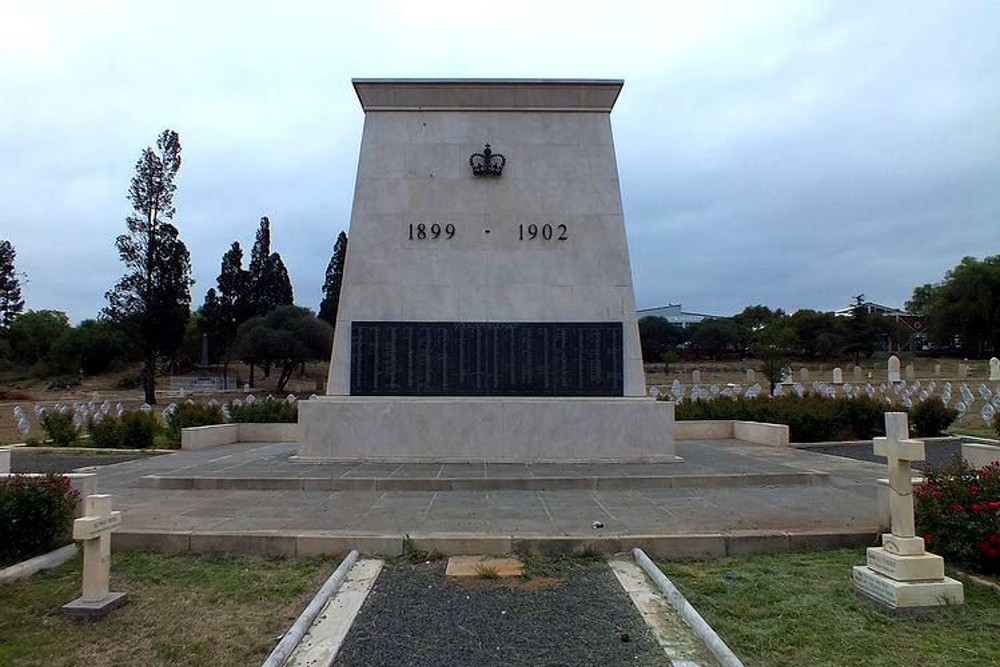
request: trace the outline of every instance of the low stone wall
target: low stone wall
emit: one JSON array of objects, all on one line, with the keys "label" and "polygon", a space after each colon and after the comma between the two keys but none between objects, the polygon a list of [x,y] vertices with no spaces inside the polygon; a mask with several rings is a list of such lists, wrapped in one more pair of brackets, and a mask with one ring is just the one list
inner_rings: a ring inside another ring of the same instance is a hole
[{"label": "low stone wall", "polygon": [[298,425],[294,423],[231,423],[181,429],[181,449],[187,451],[195,451],[227,444],[232,444],[244,442],[293,442],[297,440],[298,434]]},{"label": "low stone wall", "polygon": [[787,425],[731,420],[697,420],[693,421],[675,421],[675,439],[680,440],[701,440],[736,439],[759,444],[778,447],[787,447],[789,443],[789,430]]},{"label": "low stone wall", "polygon": [[977,468],[981,468],[991,463],[1000,461],[1000,446],[983,442],[971,442],[963,441],[961,447],[963,459],[972,466]]}]

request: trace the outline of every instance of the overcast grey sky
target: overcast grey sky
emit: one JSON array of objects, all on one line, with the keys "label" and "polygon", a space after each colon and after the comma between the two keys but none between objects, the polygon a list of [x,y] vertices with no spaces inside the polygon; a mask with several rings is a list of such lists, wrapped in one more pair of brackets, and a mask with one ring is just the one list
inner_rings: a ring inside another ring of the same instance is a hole
[{"label": "overcast grey sky", "polygon": [[612,115],[638,307],[681,302],[687,310],[726,315],[756,303],[788,309],[839,309],[858,293],[889,305],[902,305],[916,285],[937,281],[964,256],[1000,255],[1000,3],[995,0],[931,2],[530,2],[332,2],[189,2],[0,0],[0,236],[15,244],[28,308],[65,310],[74,322],[96,315],[123,269],[113,246],[130,208],[125,195],[139,155],[165,127],[179,131],[183,152],[174,219],[193,257],[195,307],[214,283],[223,252],[237,239],[248,252],[261,214],[272,219],[272,244],[289,267],[297,303],[316,309],[336,233],[348,226],[363,116],[350,83],[352,77],[524,77],[623,78],[626,85]]}]

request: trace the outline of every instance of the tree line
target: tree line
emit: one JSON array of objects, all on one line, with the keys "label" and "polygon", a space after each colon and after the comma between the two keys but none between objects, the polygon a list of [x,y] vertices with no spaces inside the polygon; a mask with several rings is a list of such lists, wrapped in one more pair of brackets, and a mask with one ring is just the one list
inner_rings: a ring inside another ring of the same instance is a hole
[{"label": "tree line", "polygon": [[829,361],[852,358],[857,364],[861,357],[870,358],[877,350],[929,351],[978,358],[1000,353],[1000,254],[979,260],[968,256],[946,273],[940,282],[917,286],[904,307],[907,313],[918,316],[925,327],[918,335],[893,316],[871,312],[861,295],[854,297],[850,315],[842,318],[831,312],[803,309],[790,313],[763,305],[751,305],[729,318],[711,318],[685,328],[658,317],[644,317],[638,322],[644,360],[648,362],[668,362],[686,356],[696,358],[755,357],[763,360],[796,358]]},{"label": "tree line", "polygon": [[[107,305],[98,316],[71,327],[65,314],[52,310],[24,311],[14,245],[0,238],[0,368],[32,369],[38,375],[69,373],[98,374],[124,362],[142,361],[141,381],[147,403],[154,403],[156,370],[190,367],[199,362],[202,336],[209,338],[210,363],[221,363],[226,371],[233,360],[248,364],[251,385],[257,368],[266,375],[277,368],[279,388],[283,388],[297,364],[329,355],[347,247],[347,234],[339,233],[326,272],[318,315],[294,304],[293,287],[280,254],[271,250],[270,219],[261,217],[247,267],[239,240],[222,255],[219,276],[200,307],[192,311],[190,255],[174,222],[175,179],[182,163],[178,133],[166,129],[140,156],[127,195],[134,211],[126,218],[126,231],[114,241],[127,271],[106,294]],[[686,329],[654,316],[639,321],[643,359],[669,362],[684,355],[698,357],[755,356],[775,365],[788,357],[827,360],[869,357],[879,348],[904,349],[912,333],[894,319],[869,312],[859,294],[849,318],[806,308],[790,313],[763,305],[751,305],[729,318],[708,319]],[[927,343],[940,349],[974,357],[1000,353],[1000,254],[979,259],[966,256],[939,281],[916,287],[905,309],[924,318]]]},{"label": "tree line", "polygon": [[329,356],[347,245],[346,233],[339,233],[327,270],[318,317],[309,309],[294,305],[293,288],[280,254],[271,250],[270,219],[262,216],[247,268],[243,268],[243,250],[236,240],[223,255],[216,285],[207,291],[203,305],[191,311],[191,257],[173,221],[176,213],[173,203],[177,176],[182,163],[180,138],[173,130],[164,130],[154,147],[143,149],[127,194],[134,211],[126,217],[126,231],[114,241],[126,272],[106,294],[107,305],[98,316],[71,327],[65,314],[54,310],[25,311],[15,264],[16,253],[10,241],[0,239],[0,368],[28,370],[43,376],[67,373],[98,374],[129,362],[142,361],[141,381],[146,402],[154,404],[157,370],[191,367],[199,362],[202,336],[209,340],[210,364],[222,363],[226,371],[231,360],[249,364],[249,382],[253,385],[255,367],[268,376],[273,368],[278,370],[277,388],[282,391],[296,366]]}]

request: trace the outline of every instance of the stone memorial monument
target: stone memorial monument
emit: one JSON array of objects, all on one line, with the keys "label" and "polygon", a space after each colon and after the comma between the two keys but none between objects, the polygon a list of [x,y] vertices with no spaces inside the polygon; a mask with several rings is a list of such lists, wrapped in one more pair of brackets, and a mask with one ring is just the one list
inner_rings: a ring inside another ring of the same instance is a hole
[{"label": "stone memorial monument", "polygon": [[832,371],[832,384],[843,384],[843,376],[842,369],[838,367],[834,367]]},{"label": "stone memorial monument", "polygon": [[83,573],[82,596],[61,607],[64,614],[72,618],[91,620],[100,619],[127,602],[127,593],[109,591],[111,543],[111,534],[122,522],[121,512],[112,510],[112,496],[104,494],[86,496],[84,503],[84,516],[75,520],[73,527],[73,539],[83,541]]},{"label": "stone memorial monument", "polygon": [[298,460],[465,461],[675,461],[672,403],[654,401],[646,393],[610,116],[623,82],[578,80],[354,80],[365,117],[346,259],[326,396],[300,403]]},{"label": "stone memorial monument", "polygon": [[885,413],[886,437],[874,438],[874,454],[888,458],[889,474],[889,501],[892,532],[882,535],[882,546],[867,548],[867,566],[853,567],[853,580],[855,588],[867,596],[894,610],[961,604],[964,600],[963,587],[961,583],[944,575],[944,560],[939,556],[926,552],[923,538],[915,536],[915,528],[911,472],[911,461],[924,460],[925,453],[923,440],[909,440],[907,412]]}]

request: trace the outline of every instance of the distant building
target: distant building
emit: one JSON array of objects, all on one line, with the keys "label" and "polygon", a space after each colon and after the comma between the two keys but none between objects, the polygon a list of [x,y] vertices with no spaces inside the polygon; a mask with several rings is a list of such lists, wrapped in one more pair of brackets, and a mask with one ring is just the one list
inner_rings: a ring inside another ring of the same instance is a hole
[{"label": "distant building", "polygon": [[[912,314],[897,308],[873,302],[863,301],[862,306],[868,314],[875,314],[890,318],[905,326],[909,333],[910,341],[910,349],[919,349],[927,344],[926,324],[921,316]],[[851,317],[854,310],[854,304],[834,311],[834,315],[838,317]],[[885,349],[891,349],[887,342]]]},{"label": "distant building", "polygon": [[701,322],[707,319],[726,319],[720,316],[682,311],[682,304],[666,304],[668,305],[658,307],[641,309],[637,309],[637,315],[639,319],[650,316],[663,318],[672,324],[687,327]]}]

